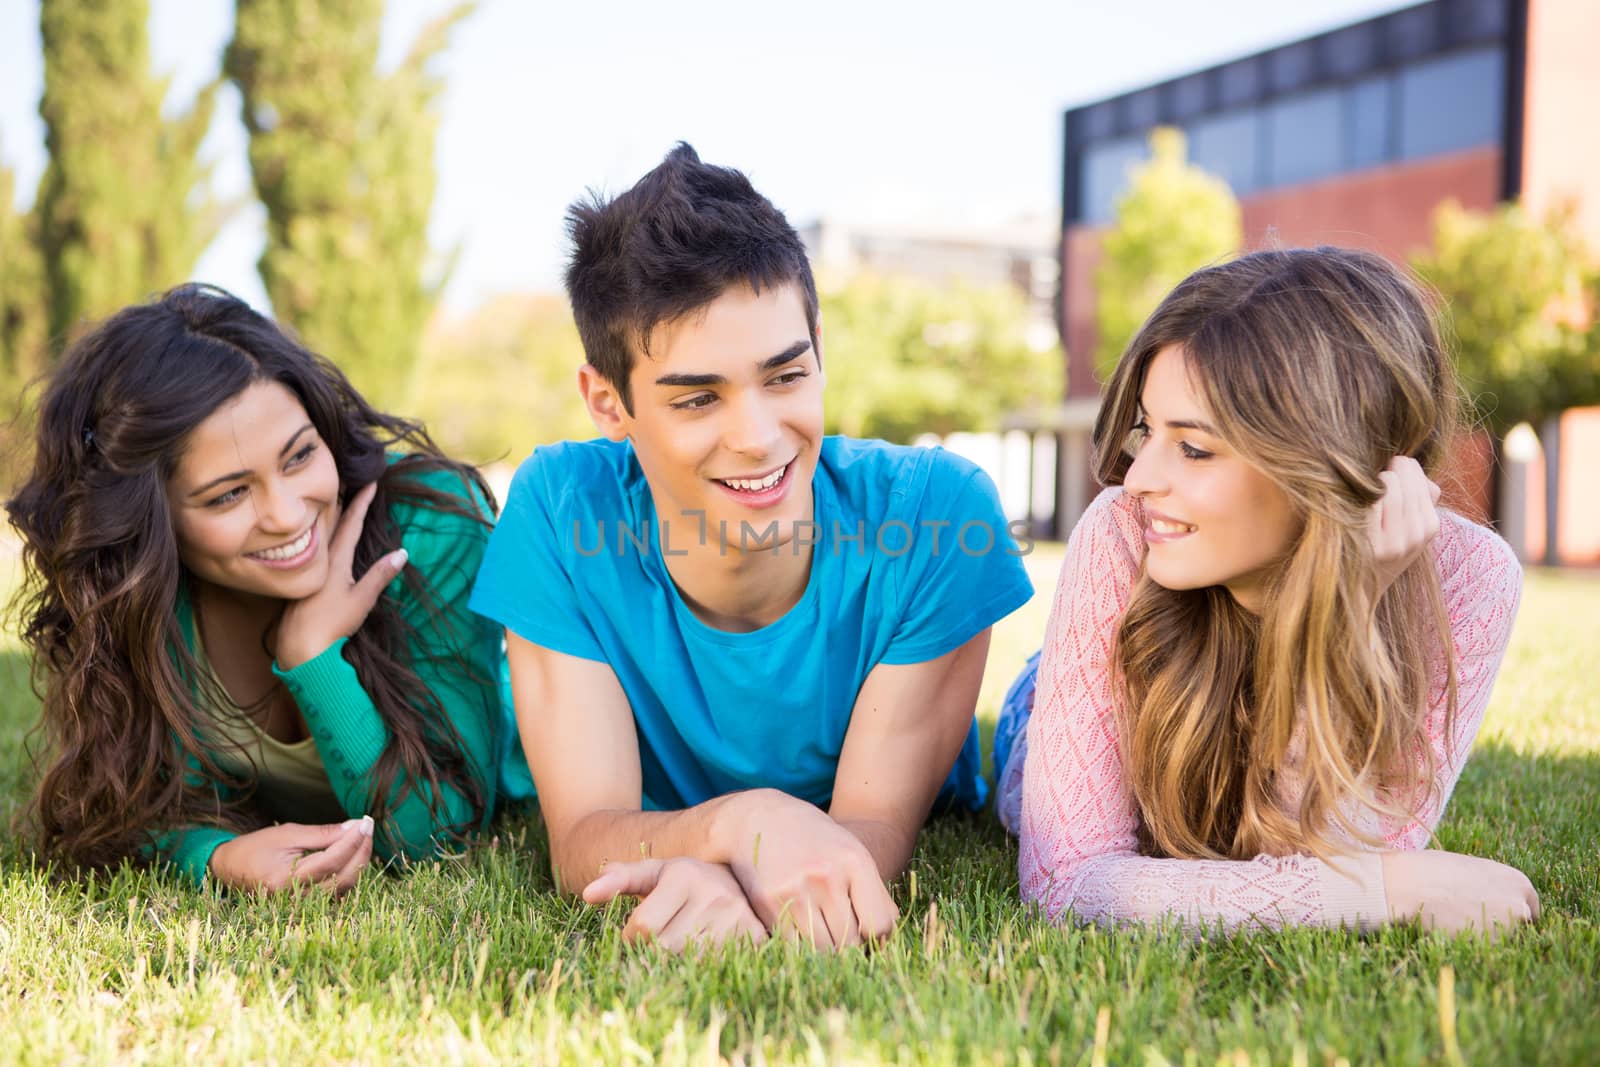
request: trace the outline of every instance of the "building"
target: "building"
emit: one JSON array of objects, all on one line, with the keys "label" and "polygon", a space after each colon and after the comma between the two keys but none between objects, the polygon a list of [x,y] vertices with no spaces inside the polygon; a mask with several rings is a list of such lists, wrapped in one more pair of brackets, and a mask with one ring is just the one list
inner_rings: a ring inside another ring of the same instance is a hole
[{"label": "building", "polygon": [[1030,314],[1029,342],[1041,351],[1058,343],[1054,309],[1060,276],[1052,224],[1042,219],[1023,218],[1005,226],[958,228],[862,226],[824,218],[798,228],[810,262],[822,278],[845,278],[857,272],[914,278],[935,284],[1009,285],[1026,299]]},{"label": "building", "polygon": [[1099,392],[1091,368],[1096,339],[1093,282],[1102,236],[1131,166],[1146,155],[1149,131],[1166,124],[1186,131],[1192,161],[1227,180],[1240,200],[1247,246],[1335,244],[1368,248],[1401,262],[1430,241],[1432,209],[1451,197],[1470,209],[1488,209],[1504,200],[1519,199],[1536,212],[1574,201],[1582,233],[1600,248],[1600,126],[1589,113],[1600,100],[1593,48],[1600,43],[1600,4],[1590,0],[1435,0],[1071,109],[1065,113],[1059,325],[1068,360],[1066,404],[1052,422],[1029,428],[1057,433],[1061,443],[1056,530],[1064,536],[1095,489],[1087,470],[1087,433]]}]

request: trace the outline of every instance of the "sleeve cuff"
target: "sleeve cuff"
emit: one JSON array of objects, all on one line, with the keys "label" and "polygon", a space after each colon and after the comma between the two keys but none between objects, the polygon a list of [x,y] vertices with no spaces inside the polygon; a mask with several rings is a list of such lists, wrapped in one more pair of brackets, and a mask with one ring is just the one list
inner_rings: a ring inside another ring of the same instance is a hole
[{"label": "sleeve cuff", "polygon": [[1376,852],[1363,852],[1352,855],[1343,855],[1324,862],[1319,875],[1323,920],[1326,925],[1336,927],[1341,925],[1364,932],[1373,931],[1386,924],[1388,917],[1387,895],[1384,887],[1381,855]]},{"label": "sleeve cuff", "polygon": [[214,852],[221,844],[238,836],[235,832],[217,827],[200,826],[177,831],[177,843],[171,852],[170,861],[197,887],[203,886],[209,874],[209,860]]},{"label": "sleeve cuff", "polygon": [[914,664],[936,659],[964,645],[982,630],[994,625],[1027,603],[1034,593],[1030,580],[1022,573],[1020,581],[996,594],[971,611],[955,626],[948,630],[938,639],[891,646],[879,662],[894,665]]}]

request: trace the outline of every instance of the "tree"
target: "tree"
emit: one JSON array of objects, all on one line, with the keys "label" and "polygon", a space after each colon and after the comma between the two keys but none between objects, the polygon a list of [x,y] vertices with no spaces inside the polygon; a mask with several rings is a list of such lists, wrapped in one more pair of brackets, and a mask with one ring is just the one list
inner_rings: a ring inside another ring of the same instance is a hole
[{"label": "tree", "polygon": [[[15,176],[9,168],[0,165],[0,397],[5,397],[8,408],[21,389],[43,369],[43,353],[46,330],[46,301],[33,217],[14,210]],[[9,420],[15,412],[0,409],[0,421]]]},{"label": "tree", "polygon": [[445,277],[423,278],[428,258],[427,227],[436,180],[433,156],[438,117],[433,104],[442,84],[427,68],[448,42],[449,30],[471,10],[465,3],[427,25],[396,70],[383,76],[376,70],[383,0],[345,0],[337,5],[306,0],[238,0],[234,37],[226,53],[225,69],[241,90],[254,186],[267,211],[267,245],[258,267],[277,316],[297,330],[310,346],[340,363],[363,391],[380,403],[405,399],[418,355],[421,336]]},{"label": "tree", "polygon": [[577,370],[584,361],[583,349],[566,299],[558,294],[502,295],[457,321],[438,317],[427,331],[416,379],[421,386],[410,409],[425,421],[436,441],[448,452],[479,464],[523,457],[537,444],[596,436],[577,389]]},{"label": "tree", "polygon": [[1240,206],[1225,182],[1186,162],[1186,138],[1175,128],[1159,128],[1150,135],[1151,158],[1133,169],[1128,189],[1117,202],[1114,222],[1104,239],[1103,258],[1096,274],[1098,344],[1096,367],[1101,380],[1108,379],[1127,344],[1166,294],[1193,271],[1237,253],[1243,240]]},{"label": "tree", "polygon": [[1600,327],[1595,324],[1600,274],[1575,230],[1569,212],[1538,220],[1513,203],[1489,213],[1470,212],[1451,200],[1435,211],[1433,249],[1413,258],[1413,267],[1442,295],[1444,325],[1455,350],[1461,382],[1472,404],[1472,415],[1488,423],[1498,437],[1523,420],[1536,424],[1568,407],[1600,401]]},{"label": "tree", "polygon": [[826,376],[826,420],[829,431],[908,442],[920,434],[997,429],[1004,413],[1035,404],[1052,402],[1060,395],[1063,360],[1058,347],[1039,348],[1029,343],[1027,309],[1022,295],[1009,287],[939,286],[906,278],[858,274],[841,287],[824,287],[822,294],[823,370]]},{"label": "tree", "polygon": [[205,191],[211,168],[199,161],[199,148],[212,120],[217,83],[202,90],[188,111],[170,120],[161,115],[170,80],[149,74],[148,0],[43,0],[39,11],[44,60],[44,91],[40,106],[49,158],[36,200],[38,238],[48,293],[48,331],[51,339],[65,340],[84,318],[97,318],[184,280],[220,226],[223,212]]}]

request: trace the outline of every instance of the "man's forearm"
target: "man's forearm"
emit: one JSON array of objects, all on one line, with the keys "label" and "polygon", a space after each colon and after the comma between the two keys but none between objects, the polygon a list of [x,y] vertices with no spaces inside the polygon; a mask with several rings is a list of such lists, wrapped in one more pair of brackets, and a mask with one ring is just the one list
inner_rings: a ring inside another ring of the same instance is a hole
[{"label": "man's forearm", "polygon": [[835,821],[854,835],[870,853],[886,885],[899,877],[907,868],[916,840],[916,831],[907,831],[887,821],[865,818],[835,817]]},{"label": "man's forearm", "polygon": [[694,807],[677,811],[601,810],[584,815],[559,831],[551,827],[552,862],[559,891],[576,895],[599,874],[606,862],[628,862],[646,858],[667,859],[681,855],[712,863],[729,863],[733,836],[731,823],[741,809],[753,802],[754,791],[716,797]]}]

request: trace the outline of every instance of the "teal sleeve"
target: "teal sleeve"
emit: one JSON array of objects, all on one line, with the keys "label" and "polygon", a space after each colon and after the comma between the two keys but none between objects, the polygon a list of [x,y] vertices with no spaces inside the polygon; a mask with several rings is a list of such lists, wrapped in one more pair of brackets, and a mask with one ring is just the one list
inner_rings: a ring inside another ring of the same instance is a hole
[{"label": "teal sleeve", "polygon": [[[169,862],[197,887],[203,886],[208,872],[210,859],[217,847],[239,835],[235,831],[209,825],[194,825],[163,830],[153,836],[143,851],[145,858],[158,858]],[[190,786],[197,786],[205,781],[199,761],[191,753],[187,758],[188,769],[186,781]],[[217,785],[219,793],[227,792]]]},{"label": "teal sleeve", "polygon": [[[416,508],[400,526],[409,564],[432,586],[432,609],[415,599],[399,578],[383,594],[395,598],[413,632],[411,665],[422,685],[430,691],[461,741],[464,756],[485,789],[486,813],[493,810],[496,776],[494,762],[499,716],[498,678],[499,633],[468,610],[467,601],[489,531],[471,518]],[[391,736],[380,714],[343,652],[347,642],[342,638],[312,659],[287,671],[273,669],[291,691],[314,739],[334,793],[350,818],[365,814],[371,786],[370,775]],[[438,832],[467,823],[471,816],[469,800],[450,784],[443,785],[436,817],[429,805],[425,784],[413,783],[404,800],[392,809],[374,845],[383,859],[399,854],[415,859],[434,853]],[[484,515],[488,509],[475,495],[472,503]],[[452,488],[460,485],[448,474]]]},{"label": "teal sleeve", "polygon": [[168,861],[197,887],[202,886],[207,876],[210,858],[218,846],[238,835],[233,831],[211,826],[193,826],[166,831],[157,837],[151,846],[154,854]]}]

